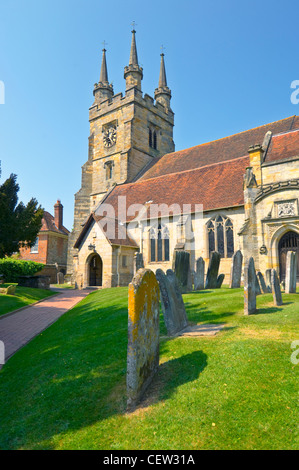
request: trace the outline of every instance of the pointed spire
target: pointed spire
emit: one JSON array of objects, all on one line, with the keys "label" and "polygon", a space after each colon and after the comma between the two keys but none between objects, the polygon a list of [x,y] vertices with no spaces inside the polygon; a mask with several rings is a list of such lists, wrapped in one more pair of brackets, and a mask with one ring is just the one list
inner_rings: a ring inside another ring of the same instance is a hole
[{"label": "pointed spire", "polygon": [[167,111],[167,113],[170,108],[171,92],[167,85],[166,73],[164,57],[163,49],[164,49],[162,45],[161,50],[162,48],[162,53],[159,55],[161,56],[160,71],[158,87],[155,91],[155,98],[157,102],[164,106]]},{"label": "pointed spire", "polygon": [[165,67],[164,57],[164,53],[161,53],[161,61],[160,70],[159,83],[158,88],[167,87],[167,83]]},{"label": "pointed spire", "polygon": [[132,36],[131,49],[130,54],[129,65],[138,65],[138,58],[137,53],[136,40],[135,36],[136,32],[134,28],[132,31]]},{"label": "pointed spire", "polygon": [[141,82],[143,78],[143,71],[142,67],[140,67],[138,63],[138,59],[135,33],[136,35],[135,26],[135,22],[131,25],[133,26],[132,35],[131,47],[130,54],[129,65],[125,67],[124,72],[124,77],[126,80],[126,91],[127,91],[133,88],[137,89],[141,92]]},{"label": "pointed spire", "polygon": [[106,50],[107,49],[103,48],[102,63],[101,67],[100,80],[101,83],[108,82],[107,64],[106,61]]},{"label": "pointed spire", "polygon": [[102,50],[103,54],[102,55],[102,62],[101,67],[100,78],[99,82],[94,85],[94,91],[95,101],[96,103],[100,103],[108,99],[111,99],[113,95],[113,88],[112,84],[109,84],[108,77],[106,57],[105,40],[103,44],[105,46]]}]

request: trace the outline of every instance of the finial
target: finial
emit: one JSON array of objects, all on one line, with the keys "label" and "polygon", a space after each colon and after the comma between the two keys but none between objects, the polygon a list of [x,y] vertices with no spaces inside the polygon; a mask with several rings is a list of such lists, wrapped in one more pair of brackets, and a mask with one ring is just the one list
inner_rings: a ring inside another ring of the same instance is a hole
[{"label": "finial", "polygon": [[134,20],[131,24],[132,28],[133,28],[132,32],[137,32],[135,30],[135,26],[137,26],[137,22],[136,24]]},{"label": "finial", "polygon": [[162,56],[163,55],[164,57],[164,50],[166,49],[163,45],[162,43],[161,47],[161,51],[162,51],[160,55]]},{"label": "finial", "polygon": [[107,52],[106,51],[106,46],[109,44],[105,42],[107,41],[104,40],[102,44],[103,46],[102,52],[103,51]]},{"label": "finial", "polygon": [[[131,49],[130,54],[129,65],[138,65],[137,47],[136,46],[135,33],[136,33],[135,29],[133,29],[132,32],[132,36]],[[133,22],[132,24],[134,28],[136,24]]]}]

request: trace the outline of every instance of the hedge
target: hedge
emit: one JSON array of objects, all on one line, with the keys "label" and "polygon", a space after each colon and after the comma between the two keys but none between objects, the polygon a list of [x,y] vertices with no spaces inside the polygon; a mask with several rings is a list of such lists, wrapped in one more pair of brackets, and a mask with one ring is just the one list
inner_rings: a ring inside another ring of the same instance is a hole
[{"label": "hedge", "polygon": [[10,258],[0,259],[0,274],[3,274],[5,282],[17,283],[19,276],[33,275],[42,270],[44,266],[43,264],[34,262],[32,261],[18,260]]}]

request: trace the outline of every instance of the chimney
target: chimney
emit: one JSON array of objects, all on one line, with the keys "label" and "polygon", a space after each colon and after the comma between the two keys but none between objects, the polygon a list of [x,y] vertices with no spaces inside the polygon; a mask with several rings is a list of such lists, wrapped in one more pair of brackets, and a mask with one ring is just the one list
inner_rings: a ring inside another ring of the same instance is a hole
[{"label": "chimney", "polygon": [[54,206],[54,220],[56,227],[60,230],[62,229],[63,225],[63,205],[62,205],[60,200],[57,200],[57,202]]}]

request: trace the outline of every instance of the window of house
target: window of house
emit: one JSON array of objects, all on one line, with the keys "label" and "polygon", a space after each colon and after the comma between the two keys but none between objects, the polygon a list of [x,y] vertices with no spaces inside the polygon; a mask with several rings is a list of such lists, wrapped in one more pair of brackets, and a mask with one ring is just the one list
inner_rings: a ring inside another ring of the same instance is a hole
[{"label": "window of house", "polygon": [[157,227],[152,227],[150,231],[150,258],[151,262],[156,262],[169,261],[169,255],[170,251],[169,246],[169,231],[167,227],[163,224],[159,223]]},{"label": "window of house", "polygon": [[34,253],[38,253],[38,248],[39,238],[37,237],[34,244],[31,248],[31,251],[29,252]]},{"label": "window of house", "polygon": [[127,267],[127,257],[126,255],[122,255],[122,267],[125,268]]},{"label": "window of house", "polygon": [[234,242],[233,225],[232,221],[228,218],[224,216],[219,215],[210,220],[207,225],[208,236],[209,252],[209,256],[214,250],[220,253],[221,257],[226,258],[231,258],[234,253]]}]

